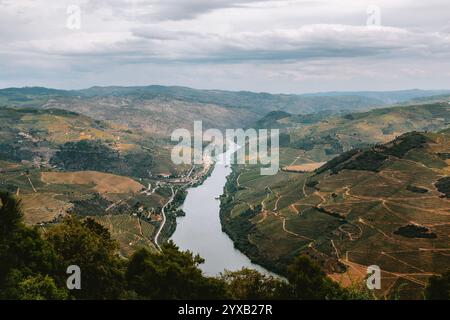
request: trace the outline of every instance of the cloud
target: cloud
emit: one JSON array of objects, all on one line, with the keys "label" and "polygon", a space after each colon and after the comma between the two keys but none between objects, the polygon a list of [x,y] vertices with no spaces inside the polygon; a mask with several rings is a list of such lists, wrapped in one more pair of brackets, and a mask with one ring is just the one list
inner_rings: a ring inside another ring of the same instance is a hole
[{"label": "cloud", "polygon": [[127,60],[131,55],[141,59],[165,61],[224,63],[222,62],[273,61],[281,62],[310,59],[337,58],[347,58],[381,56],[392,58],[405,56],[416,57],[450,56],[450,37],[448,33],[410,31],[398,28],[337,25],[307,25],[294,29],[279,29],[257,32],[211,33],[207,32],[173,31],[153,26],[136,28],[129,32],[99,33],[75,33],[59,38],[29,41],[20,43],[16,46],[25,49],[31,47],[37,51],[54,55],[84,55],[88,56],[102,54],[109,56],[127,54]]},{"label": "cloud", "polygon": [[[0,0],[0,68],[3,78],[0,83],[27,81],[40,84],[43,80],[63,86],[85,86],[108,83],[132,84],[134,79],[142,84],[146,81],[204,87],[216,85],[220,88],[257,89],[269,91],[276,86],[276,91],[291,91],[309,81],[322,91],[320,81],[327,83],[327,90],[333,90],[332,83],[338,88],[343,82],[356,87],[362,84],[368,89],[381,83],[394,86],[399,83],[425,85],[425,74],[429,83],[441,88],[450,75],[437,74],[440,65],[448,66],[450,51],[450,21],[448,17],[450,3],[445,0],[431,0],[425,3],[412,0],[316,0],[120,0],[24,0],[20,1]],[[82,27],[79,31],[66,29],[67,6],[71,4],[79,4],[81,8]],[[380,5],[383,26],[371,28],[366,26],[367,6],[373,3]],[[390,74],[398,75],[395,82]]]},{"label": "cloud", "polygon": [[178,20],[193,19],[199,16],[216,10],[228,8],[241,8],[248,4],[270,2],[266,0],[115,0],[111,1],[107,0],[90,0],[87,4],[87,8],[103,10],[108,6],[117,15],[135,19],[155,21],[166,20]]}]

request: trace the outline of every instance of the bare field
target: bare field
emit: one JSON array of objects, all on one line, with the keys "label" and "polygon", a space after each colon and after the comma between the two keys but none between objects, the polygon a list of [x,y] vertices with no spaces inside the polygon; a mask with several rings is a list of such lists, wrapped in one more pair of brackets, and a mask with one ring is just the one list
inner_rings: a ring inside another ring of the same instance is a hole
[{"label": "bare field", "polygon": [[57,184],[91,185],[93,186],[93,190],[99,193],[134,193],[141,190],[145,187],[131,178],[110,174],[91,171],[84,171],[80,172],[41,172],[41,179],[44,183]]},{"label": "bare field", "polygon": [[24,219],[25,223],[32,225],[38,224],[38,223],[51,221],[60,215],[65,215],[72,205],[69,203],[59,200],[55,199],[55,194],[41,193],[28,193],[20,195],[24,212]]},{"label": "bare field", "polygon": [[314,163],[304,164],[298,165],[294,165],[288,166],[283,168],[283,170],[297,172],[303,173],[312,172],[324,165],[327,162],[318,162]]}]

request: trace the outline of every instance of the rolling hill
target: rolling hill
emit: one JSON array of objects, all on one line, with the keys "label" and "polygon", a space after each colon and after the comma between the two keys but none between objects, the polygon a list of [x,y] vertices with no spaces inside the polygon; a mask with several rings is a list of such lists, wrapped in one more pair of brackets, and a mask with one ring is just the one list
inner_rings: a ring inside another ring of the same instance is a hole
[{"label": "rolling hill", "polygon": [[363,280],[368,265],[379,265],[383,271],[383,287],[380,295],[418,298],[429,276],[445,272],[450,264],[449,256],[450,204],[448,199],[450,187],[450,132],[448,128],[450,107],[447,102],[429,105],[395,107],[329,117],[320,114],[305,116],[294,115],[274,111],[258,122],[262,125],[280,128],[285,135],[289,135],[288,142],[280,150],[281,170],[274,176],[260,176],[258,166],[247,165],[235,167],[228,181],[222,201],[221,219],[224,229],[232,238],[237,246],[254,260],[270,269],[282,273],[293,258],[300,254],[306,254],[321,264],[330,276],[346,285]]},{"label": "rolling hill", "polygon": [[304,150],[307,157],[314,162],[321,162],[327,160],[331,157],[354,148],[368,146],[379,143],[385,143],[404,133],[414,131],[435,131],[447,128],[450,124],[450,103],[434,103],[434,104],[402,106],[376,109],[365,112],[353,113],[344,113],[330,116],[327,112],[308,115],[294,115],[282,112],[271,112],[254,125],[260,128],[279,128],[282,133],[282,146],[291,148]]},{"label": "rolling hill", "polygon": [[[0,107],[0,190],[15,194],[21,199],[24,211],[24,219],[27,224],[44,226],[55,223],[67,215],[72,214],[94,217],[111,229],[112,234],[120,241],[122,255],[131,254],[136,248],[144,246],[153,248],[152,235],[160,223],[157,215],[170,196],[170,188],[165,186],[156,187],[154,177],[161,173],[181,174],[189,168],[182,166],[174,166],[170,160],[170,146],[151,137],[108,122],[96,120],[74,112],[57,109],[40,109],[25,107],[18,108]],[[153,185],[152,191],[147,190],[148,184]]]},{"label": "rolling hill", "polygon": [[306,94],[304,95],[222,91],[223,90],[200,90],[183,87],[147,86],[143,87],[94,87],[82,90],[59,90],[35,87],[25,88],[10,88],[0,90],[0,105],[11,106],[63,109],[80,113],[99,120],[107,120],[124,126],[167,138],[175,128],[191,128],[194,120],[203,120],[205,128],[215,127],[219,129],[245,127],[272,111],[281,111],[297,114],[307,114],[320,112],[335,113],[342,111],[360,111],[396,103],[404,102],[414,98],[427,97],[444,93],[448,91],[428,91],[420,90],[385,92],[359,92]]}]

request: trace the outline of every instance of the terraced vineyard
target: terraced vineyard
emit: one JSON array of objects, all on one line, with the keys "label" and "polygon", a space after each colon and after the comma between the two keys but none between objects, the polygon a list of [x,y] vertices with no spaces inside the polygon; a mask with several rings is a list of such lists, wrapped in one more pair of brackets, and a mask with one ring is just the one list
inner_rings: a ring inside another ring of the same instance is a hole
[{"label": "terraced vineyard", "polygon": [[446,128],[450,123],[450,105],[446,102],[433,104],[404,106],[376,109],[367,112],[353,113],[345,113],[335,116],[329,114],[295,115],[284,113],[272,113],[256,123],[257,127],[279,128],[282,133],[281,146],[305,150],[305,159],[314,162],[320,162],[328,160],[332,157],[354,148],[368,146],[379,143],[386,143],[407,132],[416,131],[436,131]]},{"label": "terraced vineyard", "polygon": [[[170,155],[170,146],[147,135],[138,134],[128,129],[109,122],[100,121],[72,112],[57,109],[41,110],[33,108],[23,108],[0,107],[0,190],[16,194],[22,201],[25,223],[32,225],[46,225],[56,223],[69,214],[92,216],[107,224],[113,234],[119,240],[123,255],[132,253],[136,246],[153,247],[152,240],[154,229],[159,226],[158,213],[169,198],[167,187],[157,188],[155,177],[162,173],[168,173],[176,176],[188,170],[185,166],[175,167],[169,159]],[[148,185],[153,186],[151,191],[147,190]]]},{"label": "terraced vineyard", "polygon": [[[403,297],[418,298],[429,276],[446,272],[450,263],[450,202],[446,196],[445,179],[450,175],[450,162],[447,156],[450,151],[450,131],[438,133],[407,133],[389,143],[368,149],[354,149],[334,159],[312,173],[279,172],[275,177],[263,177],[258,175],[258,168],[249,166],[236,168],[227,185],[227,192],[222,201],[222,221],[225,229],[234,240],[237,246],[257,262],[281,273],[293,258],[300,254],[306,254],[321,264],[330,276],[346,285],[363,280],[368,266],[377,264],[382,270],[382,289],[380,295],[390,295],[399,294]],[[309,161],[301,155],[294,157],[285,151],[282,155],[283,165],[289,162],[289,156],[297,162]]]}]

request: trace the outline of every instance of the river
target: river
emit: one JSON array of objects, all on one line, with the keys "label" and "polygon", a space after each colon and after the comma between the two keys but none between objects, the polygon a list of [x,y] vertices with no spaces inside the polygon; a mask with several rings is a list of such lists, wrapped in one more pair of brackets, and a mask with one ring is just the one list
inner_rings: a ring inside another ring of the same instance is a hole
[{"label": "river", "polygon": [[212,173],[203,184],[197,187],[188,189],[187,197],[182,207],[187,216],[177,218],[177,228],[171,239],[183,250],[189,250],[200,255],[206,261],[200,267],[205,274],[213,276],[218,274],[226,269],[231,271],[238,270],[245,267],[257,270],[266,273],[270,273],[260,266],[252,263],[248,257],[234,247],[232,240],[222,231],[219,213],[220,211],[220,201],[218,197],[223,194],[223,189],[225,185],[227,177],[231,172],[231,168],[224,164],[216,163]]}]

